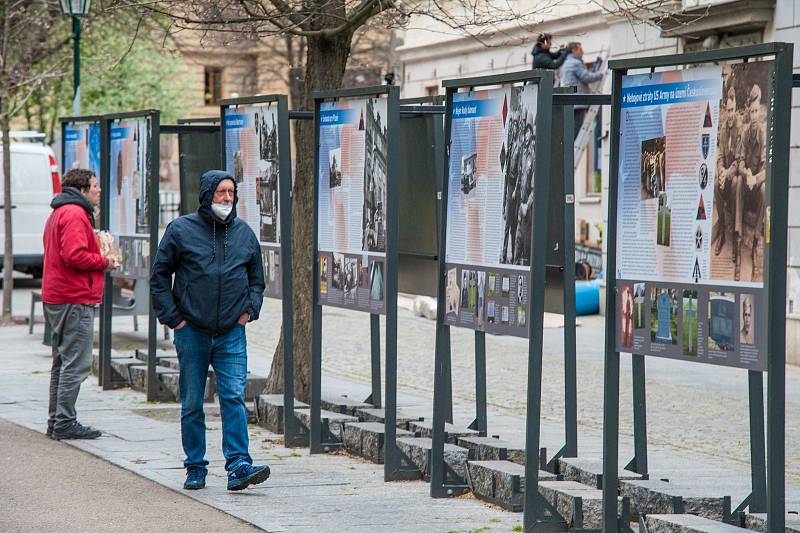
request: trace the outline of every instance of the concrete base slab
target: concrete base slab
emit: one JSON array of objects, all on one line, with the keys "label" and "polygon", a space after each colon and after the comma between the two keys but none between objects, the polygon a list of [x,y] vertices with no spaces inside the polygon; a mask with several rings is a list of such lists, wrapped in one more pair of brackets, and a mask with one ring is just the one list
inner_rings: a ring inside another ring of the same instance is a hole
[{"label": "concrete base slab", "polygon": [[[157,367],[157,374],[162,383],[170,392],[174,399],[170,400],[160,400],[163,401],[173,401],[180,402],[180,392],[179,379],[180,373],[165,367]],[[213,402],[216,390],[214,381],[211,377],[207,378],[204,393],[204,402]],[[146,366],[145,371],[146,374]]]},{"label": "concrete base slab", "polygon": [[[356,415],[358,418],[365,422],[374,422],[384,424],[385,422],[385,408],[364,408],[357,410]],[[410,413],[409,411],[402,409],[397,409],[396,416],[396,425],[398,428],[407,429],[409,422],[414,421],[422,421],[424,417]]]},{"label": "concrete base slab", "polygon": [[458,445],[470,450],[469,459],[476,461],[499,460],[507,460],[524,466],[526,453],[523,445],[515,444],[491,437],[464,437],[456,440]]},{"label": "concrete base slab", "polygon": [[[326,424],[335,442],[343,443],[344,439],[344,428],[345,424],[358,422],[357,418],[352,416],[335,412],[325,410],[321,410],[320,417],[324,431]],[[310,431],[311,417],[310,409],[306,408],[295,409],[295,413],[299,421],[306,429]]]},{"label": "concrete base slab", "polygon": [[[479,436],[479,432],[465,427],[460,427],[449,423],[445,423],[445,441],[452,444],[457,444],[457,439],[465,437],[475,437]],[[417,437],[432,438],[432,420],[422,420],[418,421],[408,421],[408,429],[414,433]]]},{"label": "concrete base slab", "polygon": [[347,415],[357,417],[357,411],[360,409],[365,409],[375,407],[372,405],[362,401],[353,399],[346,396],[324,396],[321,400],[321,409],[333,412]]},{"label": "concrete base slab", "polygon": [[[254,401],[257,424],[275,433],[282,434],[284,431],[284,398],[283,394],[262,394],[256,396]],[[309,405],[294,398],[294,408],[308,408]]]},{"label": "concrete base slab", "polygon": [[745,532],[749,530],[721,522],[690,514],[650,514],[645,519],[645,524],[648,533],[728,533]]},{"label": "concrete base slab", "polygon": [[701,490],[656,479],[649,480],[624,480],[620,481],[621,494],[630,498],[633,517],[641,515],[658,514],[687,513],[714,520],[721,521],[731,514],[731,498],[719,492],[708,490]]},{"label": "concrete base slab", "polygon": [[[343,444],[348,451],[354,454],[365,458],[376,464],[383,464],[384,457],[385,428],[384,424],[375,422],[353,422],[344,425],[344,429]],[[405,430],[397,429],[397,437],[402,437],[411,436],[411,433]]]},{"label": "concrete base slab", "polygon": [[[602,488],[602,475],[603,467],[601,458],[560,458],[558,461],[559,472],[564,480],[574,481],[600,489]],[[641,475],[624,469],[620,469],[618,475],[619,480],[636,480],[643,479]]]},{"label": "concrete base slab", "polygon": [[[600,529],[603,523],[602,502],[602,491],[590,486],[573,481],[540,481],[539,486],[539,492],[557,511],[571,529]],[[578,516],[582,517],[582,525],[580,522]]]},{"label": "concrete base slab", "polygon": [[[745,526],[748,530],[763,532],[767,531],[766,525],[767,513],[752,513],[745,516]],[[800,533],[800,515],[796,514],[787,514],[785,520],[785,529],[786,533]]]},{"label": "concrete base slab", "polygon": [[[431,470],[432,439],[425,437],[405,437],[397,439],[397,446],[411,461],[419,470],[423,479],[430,480]],[[466,480],[466,466],[468,453],[467,449],[448,443],[446,443],[444,449],[444,457],[445,463],[455,472],[455,474]]]},{"label": "concrete base slab", "polygon": [[[522,512],[524,505],[525,477],[525,466],[509,461],[502,460],[498,461],[471,461],[467,462],[468,480],[471,489],[477,498],[496,504],[507,510],[514,512]],[[553,481],[557,479],[554,474],[539,470],[539,481]]]}]

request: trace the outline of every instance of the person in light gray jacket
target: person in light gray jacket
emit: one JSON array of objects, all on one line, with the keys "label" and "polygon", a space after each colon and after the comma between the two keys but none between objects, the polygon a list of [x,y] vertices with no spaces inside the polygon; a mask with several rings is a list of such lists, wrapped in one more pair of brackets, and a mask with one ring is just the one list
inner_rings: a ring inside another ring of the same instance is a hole
[{"label": "person in light gray jacket", "polygon": [[[566,48],[569,53],[559,72],[562,86],[575,86],[577,94],[582,94],[589,93],[589,84],[599,81],[603,78],[603,73],[589,71],[582,59],[584,53],[581,43],[577,42],[569,42]],[[576,105],[574,108],[575,120],[575,134],[579,131],[584,117],[586,113],[587,106],[580,106]]]}]

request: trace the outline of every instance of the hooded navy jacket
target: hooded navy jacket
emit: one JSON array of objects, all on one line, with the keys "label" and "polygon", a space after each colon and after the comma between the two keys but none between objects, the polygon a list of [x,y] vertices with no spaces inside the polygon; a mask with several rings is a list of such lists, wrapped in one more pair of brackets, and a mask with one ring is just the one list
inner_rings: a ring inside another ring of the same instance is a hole
[{"label": "hooded navy jacket", "polygon": [[259,242],[249,225],[236,217],[237,191],[234,195],[233,211],[222,223],[214,216],[211,207],[214,192],[222,179],[233,179],[229,173],[219,170],[210,170],[202,175],[200,185],[200,206],[197,213],[182,216],[170,223],[159,245],[150,280],[151,294],[154,308],[160,322],[174,329],[182,320],[211,336],[222,335],[234,328],[243,312],[249,313],[251,321],[258,319],[265,287],[263,265]]}]

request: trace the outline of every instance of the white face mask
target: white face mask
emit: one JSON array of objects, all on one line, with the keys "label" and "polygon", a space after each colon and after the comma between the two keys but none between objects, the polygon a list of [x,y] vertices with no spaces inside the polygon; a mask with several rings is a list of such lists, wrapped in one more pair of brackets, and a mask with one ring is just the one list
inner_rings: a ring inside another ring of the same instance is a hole
[{"label": "white face mask", "polygon": [[212,203],[212,211],[217,218],[221,221],[225,221],[230,214],[234,205],[230,204]]}]

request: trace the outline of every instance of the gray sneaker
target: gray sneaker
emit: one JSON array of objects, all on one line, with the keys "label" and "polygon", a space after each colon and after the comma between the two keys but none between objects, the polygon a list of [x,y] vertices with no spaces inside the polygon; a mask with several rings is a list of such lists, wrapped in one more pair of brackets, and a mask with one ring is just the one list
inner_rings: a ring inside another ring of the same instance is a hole
[{"label": "gray sneaker", "polygon": [[95,439],[101,436],[103,432],[88,426],[84,426],[78,422],[76,420],[72,425],[67,428],[62,430],[54,429],[51,438],[55,440]]}]

